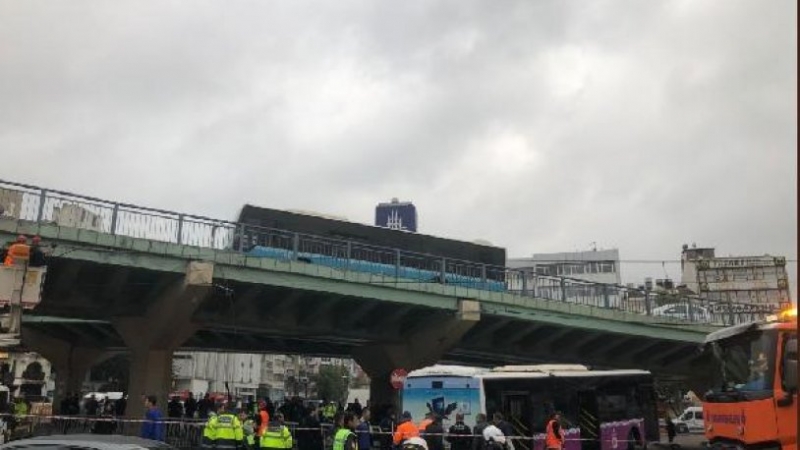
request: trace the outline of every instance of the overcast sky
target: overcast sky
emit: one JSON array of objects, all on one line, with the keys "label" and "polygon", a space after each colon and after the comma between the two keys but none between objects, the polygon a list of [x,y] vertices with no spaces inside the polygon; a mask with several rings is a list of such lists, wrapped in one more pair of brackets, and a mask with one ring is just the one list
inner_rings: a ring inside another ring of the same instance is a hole
[{"label": "overcast sky", "polygon": [[[54,2],[0,0],[0,151],[3,157],[0,178],[162,208],[233,219],[244,202],[272,207],[314,210],[371,223],[375,203],[397,197],[417,204],[421,232],[462,239],[483,239],[507,248],[510,257],[536,253],[618,247],[623,260],[678,260],[683,242],[716,247],[719,254],[778,254],[797,259],[797,0],[557,1],[173,1]],[[625,281],[665,275],[661,264],[625,264]],[[676,265],[666,264],[669,274],[679,279]]]}]

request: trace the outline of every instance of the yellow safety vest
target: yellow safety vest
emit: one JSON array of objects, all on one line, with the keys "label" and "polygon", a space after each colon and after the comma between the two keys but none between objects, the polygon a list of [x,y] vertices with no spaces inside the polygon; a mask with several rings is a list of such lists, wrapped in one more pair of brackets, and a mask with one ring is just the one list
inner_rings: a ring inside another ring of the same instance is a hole
[{"label": "yellow safety vest", "polygon": [[279,449],[291,449],[293,445],[293,442],[291,434],[288,428],[284,425],[270,425],[263,434],[260,441],[260,448]]},{"label": "yellow safety vest", "polygon": [[347,441],[349,437],[356,435],[352,431],[346,428],[341,428],[335,434],[333,446],[333,450],[346,450],[345,447]]},{"label": "yellow safety vest", "polygon": [[228,413],[223,413],[210,420],[210,425],[213,430],[215,443],[217,448],[236,448],[238,444],[243,441],[243,430],[240,420],[235,415]]}]

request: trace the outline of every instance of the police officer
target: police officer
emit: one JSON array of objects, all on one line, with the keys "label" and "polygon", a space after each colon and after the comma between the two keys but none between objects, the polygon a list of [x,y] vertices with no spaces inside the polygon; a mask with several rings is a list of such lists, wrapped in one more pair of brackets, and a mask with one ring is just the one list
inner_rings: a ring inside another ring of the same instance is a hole
[{"label": "police officer", "polygon": [[215,448],[220,449],[236,449],[241,447],[243,442],[243,427],[238,417],[230,412],[226,411],[226,406],[222,405],[217,416],[211,420],[211,426],[213,430],[215,439],[214,440]]},{"label": "police officer", "polygon": [[204,426],[201,446],[205,449],[209,449],[214,447],[215,441],[215,430],[212,423],[216,420],[216,413],[210,412],[207,420]]},{"label": "police officer", "polygon": [[357,438],[354,431],[357,425],[357,417],[352,413],[345,413],[343,416],[341,426],[335,433],[332,450],[357,450]]},{"label": "police officer", "polygon": [[260,442],[260,449],[280,450],[291,449],[293,445],[293,442],[291,434],[288,428],[284,423],[284,417],[282,413],[277,413],[275,416],[275,421],[271,422],[261,437]]}]

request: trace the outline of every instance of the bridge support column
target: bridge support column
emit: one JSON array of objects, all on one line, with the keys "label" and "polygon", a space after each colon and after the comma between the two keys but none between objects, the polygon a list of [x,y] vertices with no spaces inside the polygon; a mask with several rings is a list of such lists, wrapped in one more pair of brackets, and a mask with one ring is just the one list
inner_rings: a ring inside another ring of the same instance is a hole
[{"label": "bridge support column", "polygon": [[155,395],[162,410],[166,405],[167,398],[172,386],[172,360],[173,352],[196,332],[197,327],[192,323],[192,316],[204,299],[212,292],[213,263],[192,261],[187,265],[186,276],[169,287],[141,317],[127,317],[114,319],[114,326],[129,348],[131,355],[130,379],[128,388],[129,402],[125,413],[129,417],[141,417],[144,413],[143,396],[148,395]]},{"label": "bridge support column", "polygon": [[22,333],[22,340],[28,348],[41,355],[48,360],[55,370],[56,379],[53,405],[57,414],[61,400],[70,394],[79,394],[86,375],[93,366],[100,363],[114,355],[114,352],[106,351],[102,349],[80,346],[68,341],[60,340],[34,330],[23,328]]},{"label": "bridge support column", "polygon": [[373,345],[357,348],[353,353],[354,359],[369,376],[371,380],[370,391],[370,404],[380,408],[388,406],[399,406],[399,398],[390,383],[390,375],[393,370],[400,368],[410,371],[434,364],[462,338],[480,319],[480,303],[473,300],[459,300],[459,311],[453,316],[417,331],[403,344]]}]

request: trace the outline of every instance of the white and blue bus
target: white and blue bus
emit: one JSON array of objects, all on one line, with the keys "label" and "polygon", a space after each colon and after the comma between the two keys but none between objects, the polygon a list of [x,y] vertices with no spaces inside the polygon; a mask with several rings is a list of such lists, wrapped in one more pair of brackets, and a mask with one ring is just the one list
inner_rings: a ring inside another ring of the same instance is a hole
[{"label": "white and blue bus", "polygon": [[566,423],[565,450],[619,450],[640,448],[659,439],[656,397],[651,372],[637,370],[591,370],[581,365],[556,365],[508,366],[486,369],[439,365],[411,372],[406,379],[402,393],[402,409],[411,413],[415,421],[419,421],[426,413],[433,412],[443,417],[445,429],[454,422],[456,413],[464,413],[466,425],[474,426],[477,414],[482,413],[490,416],[499,411],[514,428],[516,435],[531,438],[515,440],[515,449],[543,450],[546,423],[551,413],[558,411]]}]

